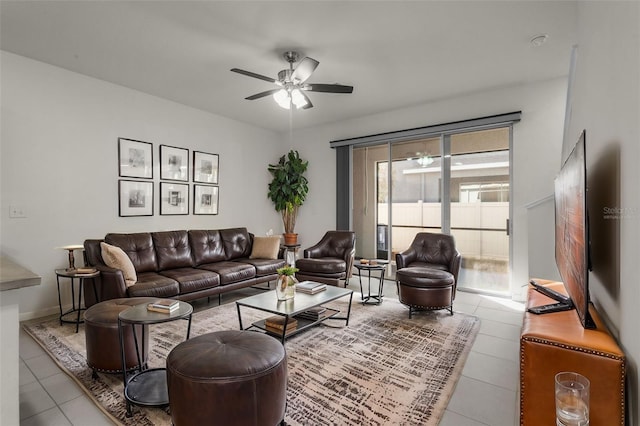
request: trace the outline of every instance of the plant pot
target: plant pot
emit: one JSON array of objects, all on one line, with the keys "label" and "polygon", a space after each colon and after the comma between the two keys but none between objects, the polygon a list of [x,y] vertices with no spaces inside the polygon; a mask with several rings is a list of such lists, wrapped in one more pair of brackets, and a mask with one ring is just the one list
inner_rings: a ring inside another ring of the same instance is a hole
[{"label": "plant pot", "polygon": [[285,233],[283,234],[284,238],[284,244],[287,245],[295,245],[297,244],[297,240],[298,234],[296,233]]},{"label": "plant pot", "polygon": [[284,275],[280,275],[276,283],[276,294],[279,301],[289,300],[294,298],[295,294],[295,284],[298,282],[295,276]]}]

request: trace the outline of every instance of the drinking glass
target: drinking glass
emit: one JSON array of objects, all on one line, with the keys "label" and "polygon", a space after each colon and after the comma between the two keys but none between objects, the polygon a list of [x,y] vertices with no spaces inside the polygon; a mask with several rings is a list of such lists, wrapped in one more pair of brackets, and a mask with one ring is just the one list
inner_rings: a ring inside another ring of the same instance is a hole
[{"label": "drinking glass", "polygon": [[590,383],[587,378],[577,373],[571,372],[560,372],[555,377],[555,389],[556,423],[557,426],[589,426],[589,403]]}]

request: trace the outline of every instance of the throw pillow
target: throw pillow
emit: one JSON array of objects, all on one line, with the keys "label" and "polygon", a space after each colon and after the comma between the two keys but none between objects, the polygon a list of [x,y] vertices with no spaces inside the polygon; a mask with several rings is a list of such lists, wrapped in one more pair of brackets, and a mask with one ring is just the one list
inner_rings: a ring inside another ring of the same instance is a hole
[{"label": "throw pillow", "polygon": [[131,260],[125,252],[121,248],[102,242],[100,244],[102,257],[106,265],[112,268],[122,270],[127,288],[133,285],[137,282],[137,275],[133,264]]},{"label": "throw pillow", "polygon": [[253,240],[252,253],[251,251],[250,259],[277,259],[279,249],[280,245],[280,236],[260,237],[255,236]]}]

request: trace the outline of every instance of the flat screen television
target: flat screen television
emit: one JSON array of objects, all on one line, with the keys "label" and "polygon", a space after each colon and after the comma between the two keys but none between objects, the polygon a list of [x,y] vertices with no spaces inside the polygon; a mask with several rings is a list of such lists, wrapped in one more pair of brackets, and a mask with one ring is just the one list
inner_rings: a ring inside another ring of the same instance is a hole
[{"label": "flat screen television", "polygon": [[586,148],[586,131],[583,130],[575,146],[568,156],[555,180],[554,200],[555,204],[555,259],[561,278],[582,325],[586,328],[594,328],[595,325],[589,313],[589,290],[590,246],[587,201]]},{"label": "flat screen television", "polygon": [[589,226],[587,205],[586,144],[586,131],[583,130],[576,144],[568,156],[555,180],[554,187],[555,217],[555,256],[557,267],[569,297],[563,295],[540,285],[532,281],[534,288],[557,301],[557,303],[532,308],[528,311],[538,314],[575,309],[580,321],[584,328],[596,328],[589,312],[589,286],[590,252]]}]

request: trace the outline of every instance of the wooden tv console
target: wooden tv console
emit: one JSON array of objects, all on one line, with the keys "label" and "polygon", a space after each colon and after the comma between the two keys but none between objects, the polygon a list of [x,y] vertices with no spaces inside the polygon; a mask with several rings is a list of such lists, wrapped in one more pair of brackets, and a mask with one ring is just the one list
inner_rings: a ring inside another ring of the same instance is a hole
[{"label": "wooden tv console", "polygon": [[[590,379],[590,426],[625,426],[625,356],[603,323],[593,305],[590,305],[590,311],[597,328],[588,330],[583,328],[574,310],[538,315],[525,312],[520,341],[520,425],[526,426],[555,425],[554,376],[560,371],[570,371],[579,373]],[[556,302],[536,291],[530,286],[527,299],[527,308]],[[536,281],[566,295],[563,283],[536,279]]]}]

